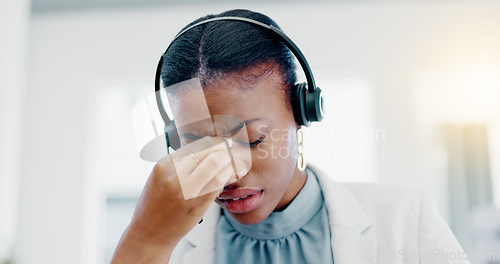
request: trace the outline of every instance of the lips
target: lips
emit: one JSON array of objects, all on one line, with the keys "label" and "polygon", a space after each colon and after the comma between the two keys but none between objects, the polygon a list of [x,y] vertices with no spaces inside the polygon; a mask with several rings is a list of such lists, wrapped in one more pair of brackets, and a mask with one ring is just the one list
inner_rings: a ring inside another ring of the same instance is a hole
[{"label": "lips", "polygon": [[220,194],[218,198],[226,207],[230,211],[236,213],[241,213],[249,211],[255,209],[259,204],[262,192],[262,190],[258,190],[245,188],[239,188],[232,190],[226,191]]},{"label": "lips", "polygon": [[226,200],[233,199],[242,198],[246,196],[253,195],[261,191],[259,190],[252,189],[246,188],[237,188],[239,189],[229,190],[221,193],[218,197],[221,200]]}]

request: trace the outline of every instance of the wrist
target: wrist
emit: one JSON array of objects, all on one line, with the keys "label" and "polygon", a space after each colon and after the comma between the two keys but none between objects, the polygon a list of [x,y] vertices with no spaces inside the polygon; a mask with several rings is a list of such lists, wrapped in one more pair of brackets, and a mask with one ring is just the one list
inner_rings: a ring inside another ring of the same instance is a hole
[{"label": "wrist", "polygon": [[111,263],[115,264],[134,263],[168,263],[169,260],[175,246],[175,244],[168,241],[161,241],[157,239],[150,238],[142,232],[131,225],[125,231],[117,247]]}]

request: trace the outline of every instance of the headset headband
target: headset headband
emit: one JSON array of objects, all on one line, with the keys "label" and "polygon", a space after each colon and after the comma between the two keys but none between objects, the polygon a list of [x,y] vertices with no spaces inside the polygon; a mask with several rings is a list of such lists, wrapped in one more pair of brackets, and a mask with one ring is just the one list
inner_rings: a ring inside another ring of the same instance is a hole
[{"label": "headset headband", "polygon": [[252,19],[241,17],[231,17],[217,17],[204,20],[194,24],[183,30],[177,34],[160,58],[156,72],[155,81],[156,101],[162,118],[167,126],[172,125],[172,121],[168,116],[163,105],[159,92],[161,87],[160,82],[161,69],[163,64],[163,55],[168,51],[171,46],[178,38],[191,29],[195,27],[215,21],[239,21],[255,25],[259,27],[267,29],[274,33],[290,50],[295,55],[305,74],[308,90],[310,92],[314,92],[316,89],[315,81],[311,70],[303,54],[293,41],[279,29],[275,26],[266,24]]}]

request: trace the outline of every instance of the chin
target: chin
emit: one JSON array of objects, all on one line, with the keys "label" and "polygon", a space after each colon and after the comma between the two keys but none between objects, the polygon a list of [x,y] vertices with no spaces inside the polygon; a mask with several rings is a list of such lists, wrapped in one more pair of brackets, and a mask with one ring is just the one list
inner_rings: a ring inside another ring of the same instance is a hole
[{"label": "chin", "polygon": [[236,220],[240,223],[246,225],[250,225],[257,224],[265,219],[268,216],[264,216],[259,212],[258,208],[248,212],[242,213],[234,213],[226,211],[228,213]]},{"label": "chin", "polygon": [[256,208],[252,210],[245,212],[238,213],[232,212],[226,208],[222,202],[218,201],[215,202],[225,211],[225,213],[230,215],[236,220],[240,223],[246,225],[251,225],[256,224],[264,220],[271,212],[270,210],[270,212],[266,214],[264,209],[259,207]]}]

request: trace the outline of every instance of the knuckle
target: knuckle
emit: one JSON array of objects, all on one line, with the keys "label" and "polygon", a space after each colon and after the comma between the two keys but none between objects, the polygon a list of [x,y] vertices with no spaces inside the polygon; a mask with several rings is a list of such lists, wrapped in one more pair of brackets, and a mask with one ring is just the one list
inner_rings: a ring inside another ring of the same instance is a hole
[{"label": "knuckle", "polygon": [[224,185],[226,181],[226,177],[223,177],[226,175],[219,175],[214,178],[214,182],[215,186],[217,186],[218,187]]},{"label": "knuckle", "polygon": [[205,159],[205,162],[206,160],[208,166],[212,167],[217,165],[219,161],[218,162],[218,158],[217,155],[213,155],[216,153],[212,153],[208,155]]},{"label": "knuckle", "polygon": [[229,161],[229,154],[224,150],[226,149],[221,149],[223,150],[218,150],[213,152],[212,155],[214,159],[220,163],[223,163]]}]

